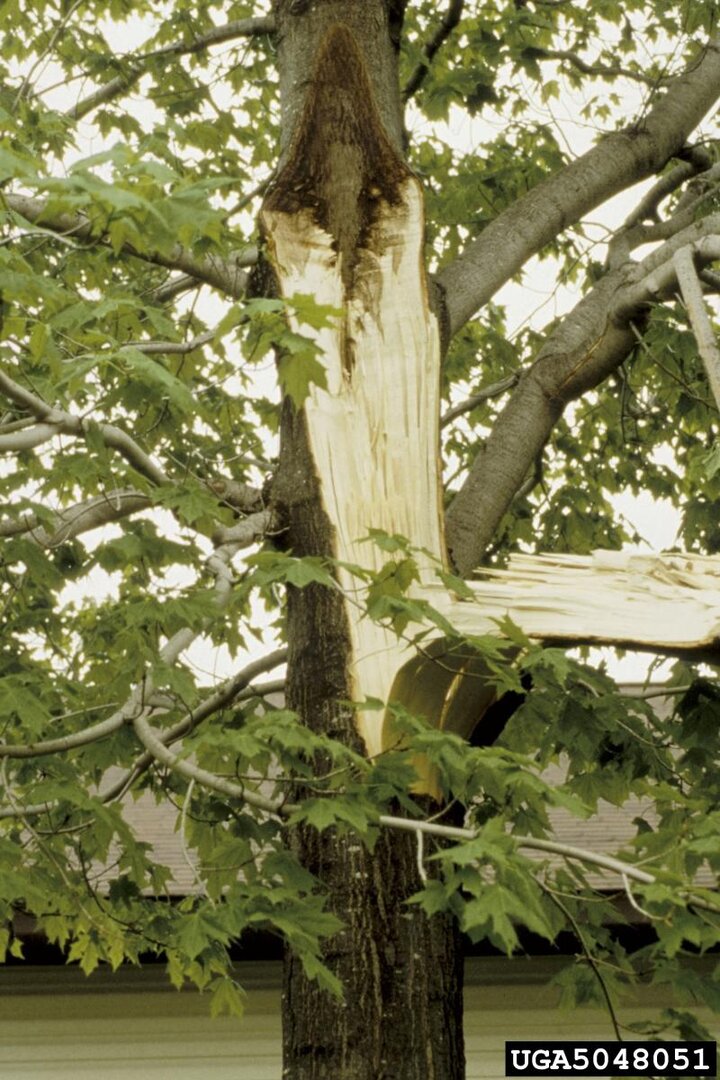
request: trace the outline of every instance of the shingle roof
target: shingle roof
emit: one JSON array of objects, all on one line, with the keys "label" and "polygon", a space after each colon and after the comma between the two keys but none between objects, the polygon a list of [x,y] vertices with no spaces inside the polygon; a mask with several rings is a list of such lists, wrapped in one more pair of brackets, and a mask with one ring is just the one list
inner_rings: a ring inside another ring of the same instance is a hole
[{"label": "shingle roof", "polygon": [[[157,804],[149,793],[145,793],[136,801],[129,800],[125,808],[125,817],[140,838],[151,845],[156,861],[170,869],[173,880],[168,890],[171,895],[187,895],[198,888],[192,869],[192,854],[184,848],[180,835],[176,830],[177,812],[175,808],[166,804]],[[579,819],[563,809],[553,809],[550,813],[555,839],[564,844],[584,848],[597,853],[614,853],[630,841],[637,831],[632,820],[648,808],[639,799],[631,799],[620,808],[601,801],[597,815],[588,820]],[[603,871],[594,871],[588,876],[592,886],[602,889],[622,889],[622,881],[619,875]],[[659,698],[652,701],[658,713],[663,714],[671,707],[669,699]],[[712,885],[716,883],[712,874],[701,874],[702,885]],[[562,771],[560,766],[554,766],[549,775],[561,779]],[[547,858],[544,854],[528,852],[532,857]],[[626,686],[624,690],[630,694],[636,687]]]}]

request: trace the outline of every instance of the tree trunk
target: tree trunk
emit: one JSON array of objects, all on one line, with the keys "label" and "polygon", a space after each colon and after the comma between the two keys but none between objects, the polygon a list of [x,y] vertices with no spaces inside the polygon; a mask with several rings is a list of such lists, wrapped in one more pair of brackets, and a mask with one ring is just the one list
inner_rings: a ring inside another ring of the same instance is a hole
[{"label": "tree trunk", "polygon": [[[440,557],[442,545],[437,467],[439,344],[436,321],[429,310],[422,256],[422,191],[403,161],[395,41],[403,5],[395,0],[327,0],[307,6],[282,0],[276,4],[283,113],[282,166],[261,214],[270,258],[282,296],[305,293],[344,312],[333,329],[318,334],[328,375],[328,391],[315,388],[300,410],[286,399],[283,409],[281,461],[272,497],[286,522],[288,543],[295,555],[325,555],[344,561],[379,566],[379,553],[358,542],[371,527],[404,534]],[[286,957],[283,1008],[285,1077],[289,1080],[460,1080],[464,1075],[462,1027],[462,957],[457,926],[444,915],[430,919],[406,901],[420,886],[414,837],[386,833],[370,853],[355,838],[304,828],[295,829],[291,842],[301,861],[328,889],[331,907],[346,926],[328,942],[323,959],[345,987],[342,1002],[317,988],[291,954]],[[402,654],[394,637],[358,613],[341,592],[312,586],[288,594],[288,702],[310,727],[373,753],[382,745],[382,720],[347,706],[370,695],[387,700]]]}]

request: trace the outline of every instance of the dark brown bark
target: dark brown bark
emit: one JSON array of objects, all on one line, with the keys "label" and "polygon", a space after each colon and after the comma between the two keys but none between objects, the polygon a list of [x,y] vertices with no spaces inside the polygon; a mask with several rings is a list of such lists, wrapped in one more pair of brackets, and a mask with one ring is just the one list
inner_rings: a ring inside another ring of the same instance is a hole
[{"label": "dark brown bark", "polygon": [[[405,901],[420,887],[414,836],[388,833],[381,836],[371,853],[356,837],[302,827],[294,830],[289,843],[302,864],[314,873],[328,892],[330,908],[344,921],[344,929],[326,943],[323,959],[344,986],[344,1000],[338,1002],[306,977],[299,961],[288,951],[285,966],[283,1006],[284,1078],[293,1080],[462,1080],[464,1069],[462,1029],[462,954],[457,926],[445,915],[430,919]],[[318,0],[307,9],[284,0],[276,5],[283,112],[283,164],[265,207],[277,213],[307,213],[334,237],[342,260],[344,283],[349,289],[358,248],[372,235],[373,199],[392,205],[396,182],[407,174],[401,155],[401,122],[394,41],[403,7],[394,0]],[[345,703],[351,698],[351,645],[345,605],[339,592],[315,585],[288,593],[288,703],[310,727],[361,749],[352,711]],[[272,498],[287,527],[286,540],[295,554],[333,555],[334,526],[327,516],[312,459],[304,415],[286,401],[283,412],[281,456]]]}]

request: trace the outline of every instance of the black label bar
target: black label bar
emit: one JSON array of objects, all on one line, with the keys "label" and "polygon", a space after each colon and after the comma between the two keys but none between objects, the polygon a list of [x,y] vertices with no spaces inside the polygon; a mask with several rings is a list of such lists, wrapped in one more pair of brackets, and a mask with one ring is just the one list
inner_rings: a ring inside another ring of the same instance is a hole
[{"label": "black label bar", "polygon": [[688,1042],[548,1041],[544,1042],[524,1041],[508,1041],[505,1045],[505,1076],[510,1077],[528,1076],[577,1077],[702,1077],[714,1078],[716,1074],[717,1043],[713,1042]]}]

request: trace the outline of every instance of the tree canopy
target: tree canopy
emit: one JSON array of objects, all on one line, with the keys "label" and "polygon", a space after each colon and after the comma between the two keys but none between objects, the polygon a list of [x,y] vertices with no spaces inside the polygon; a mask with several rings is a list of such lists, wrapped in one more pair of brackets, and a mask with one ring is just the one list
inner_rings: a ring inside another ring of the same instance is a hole
[{"label": "tree canopy", "polygon": [[[444,614],[413,592],[426,556],[421,539],[365,524],[366,564],[351,567],[288,547],[282,501],[274,496],[283,403],[297,414],[329,385],[322,344],[340,313],[311,287],[286,295],[268,286],[268,227],[256,224],[262,203],[272,213],[295,119],[290,21],[315,18],[303,3],[111,0],[5,0],[0,55],[0,486],[0,782],[0,948],[21,955],[11,916],[21,909],[84,970],[164,955],[172,982],[210,989],[213,1012],[242,1010],[228,949],[247,929],[266,927],[281,935],[326,993],[343,993],[322,949],[342,925],[317,877],[284,841],[296,824],[374,846],[384,829],[428,833],[410,905],[455,916],[465,934],[512,954],[521,926],[550,941],[569,930],[584,960],[561,977],[567,1001],[616,1003],[624,984],[643,978],[717,1007],[719,986],[681,961],[720,942],[720,901],[696,873],[720,870],[720,691],[705,656],[677,659],[666,684],[677,707],[658,720],[647,697],[621,697],[605,669],[532,640],[507,619],[493,634],[466,636],[494,694],[516,694],[519,705],[494,745],[476,745],[397,701],[364,701],[363,709],[389,710],[398,742],[375,755],[267,699],[282,686],[288,593],[337,594],[421,654],[434,634],[457,635]],[[384,31],[398,55],[402,129],[379,109],[385,128],[422,186],[429,301],[440,327],[446,560],[437,570],[448,591],[519,552],[588,553],[641,539],[613,501],[618,492],[647,492],[680,512],[678,547],[695,554],[720,554],[720,358],[716,342],[720,169],[714,112],[720,95],[720,53],[715,0],[508,0],[394,1]],[[655,928],[651,944],[629,951],[606,929],[619,907],[586,879],[598,857],[554,846],[549,809],[562,806],[580,818],[639,799],[634,841],[605,864],[624,875],[626,898]],[[169,875],[123,818],[124,807],[143,790],[174,809],[198,888],[178,906],[162,902]],[[420,759],[431,769],[438,801],[467,808],[462,822],[435,821],[438,806],[412,797]],[[534,312],[539,273],[573,301]],[[498,291],[510,282],[528,314],[519,323]],[[666,1016],[684,1036],[699,1030],[686,1012]],[[623,191],[628,208],[621,221],[603,205]],[[566,780],[551,784],[543,771],[560,760]]]}]

